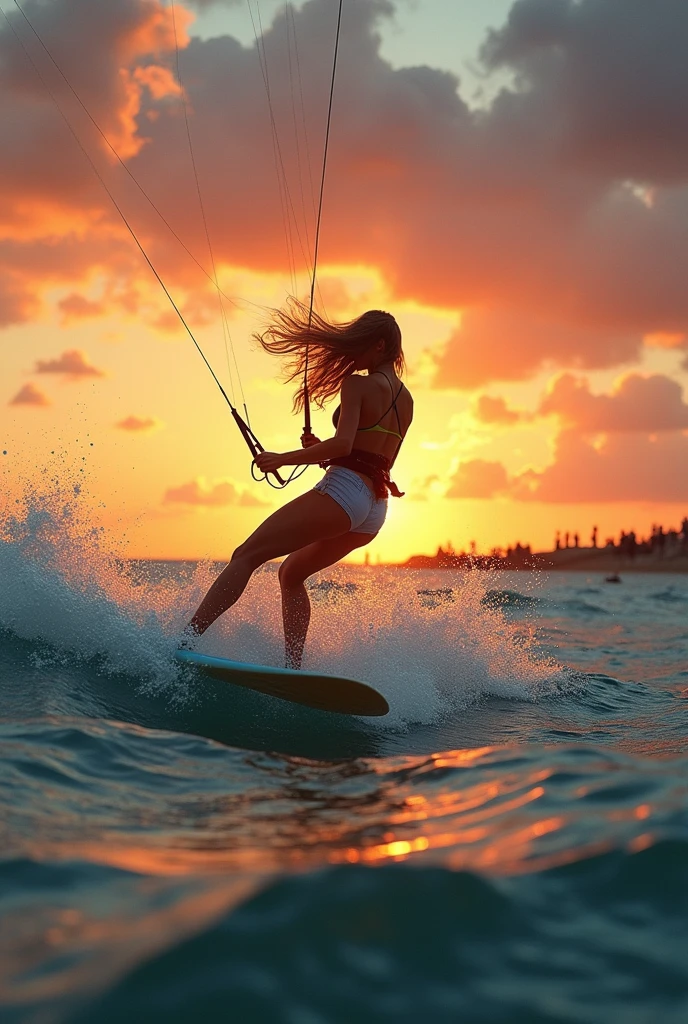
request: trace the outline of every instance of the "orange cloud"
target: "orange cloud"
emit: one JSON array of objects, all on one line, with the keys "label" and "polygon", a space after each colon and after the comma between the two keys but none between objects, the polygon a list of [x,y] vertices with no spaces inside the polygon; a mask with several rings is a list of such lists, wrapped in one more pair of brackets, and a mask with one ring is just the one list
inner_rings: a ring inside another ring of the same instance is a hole
[{"label": "orange cloud", "polygon": [[688,404],[684,403],[682,387],[677,382],[661,374],[646,376],[630,373],[622,377],[610,395],[595,395],[591,393],[588,381],[567,373],[559,376],[553,381],[539,408],[541,414],[555,414],[566,424],[586,433],[618,431],[634,431],[650,433],[688,429]]},{"label": "orange cloud", "polygon": [[685,346],[686,339],[686,335],[682,333],[666,333],[659,332],[646,335],[644,339],[645,344],[649,347],[668,349],[680,348]]},{"label": "orange cloud", "polygon": [[130,415],[116,423],[116,428],[131,432],[147,432],[158,428],[162,425],[158,419],[154,417],[141,417],[134,415]]},{"label": "orange cloud", "polygon": [[508,407],[506,401],[501,397],[494,397],[487,395],[479,395],[474,405],[473,413],[476,418],[484,423],[500,425],[510,425],[522,419],[524,414]]},{"label": "orange cloud", "polygon": [[62,321],[63,325],[67,325],[75,321],[100,316],[105,312],[105,305],[101,300],[93,301],[88,299],[83,296],[76,293],[72,293],[59,302],[58,306],[62,314]]},{"label": "orange cloud", "polygon": [[179,87],[170,69],[153,65],[135,68],[134,77],[136,81],[146,85],[155,101],[170,96],[178,96],[180,92]]},{"label": "orange cloud", "polygon": [[166,491],[163,500],[164,504],[181,504],[191,506],[214,507],[236,506],[251,507],[265,506],[269,504],[256,497],[249,492],[238,487],[231,481],[223,480],[207,485],[203,479],[199,478]]},{"label": "orange cloud", "polygon": [[678,382],[662,374],[643,375],[636,372],[627,373],[618,380],[609,394],[592,394],[588,379],[567,372],[558,375],[552,379],[535,412],[510,409],[502,396],[479,395],[475,401],[472,410],[474,417],[485,424],[511,425],[517,422],[529,422],[538,417],[554,415],[558,417],[562,425],[586,434],[626,431],[648,433],[688,430],[688,404],[684,400],[682,387]]},{"label": "orange cloud", "polygon": [[170,309],[166,309],[152,318],[152,325],[161,333],[174,336],[183,334],[184,329],[178,316],[174,310]]},{"label": "orange cloud", "polygon": [[106,375],[103,371],[89,363],[86,354],[79,350],[75,349],[63,352],[58,358],[49,360],[37,360],[35,365],[34,372],[44,374],[54,374],[63,375],[68,379],[74,381],[84,377],[102,377]]},{"label": "orange cloud", "polygon": [[[683,113],[688,102],[688,68],[681,45],[687,31],[684,5],[625,0],[560,1],[516,0],[504,26],[490,34],[481,56],[486,72],[513,72],[518,84],[503,87],[489,110],[474,111],[461,99],[454,76],[429,67],[394,68],[380,56],[379,22],[395,12],[392,2],[353,3],[343,26],[334,126],[337,145],[328,169],[325,259],[335,265],[374,265],[396,297],[465,312],[461,327],[437,358],[436,387],[472,388],[497,380],[521,380],[549,366],[577,369],[618,366],[637,360],[647,339],[669,336],[688,349],[688,297],[682,269],[688,261],[688,238],[682,228],[688,206],[688,147]],[[289,189],[287,231],[274,176],[272,137],[255,49],[229,37],[188,41],[184,8],[177,4],[182,70],[189,95],[195,152],[218,265],[242,265],[250,270],[287,272],[292,261],[302,270],[311,251],[313,219],[302,137],[297,148],[290,88],[288,20],[280,10],[263,37],[273,88],[272,102]],[[130,294],[133,314],[151,317],[149,292],[139,293],[142,266],[113,209],[6,29],[0,30],[0,320],[4,324],[35,318],[48,285],[72,286],[103,270]],[[192,252],[208,263],[171,68],[175,50],[169,9],[157,0],[58,0],[32,7],[28,13],[99,123]],[[327,77],[323,69],[323,40],[332,39],[333,15],[331,0],[313,0],[292,12],[300,46],[305,122],[310,140],[321,137]],[[157,268],[185,302],[212,292],[211,286],[140,195],[126,187],[126,206]],[[102,163],[114,161],[101,138],[79,120],[79,129]],[[242,103],[227,104],[227,95],[242,96]]]},{"label": "orange cloud", "polygon": [[461,326],[451,337],[437,359],[437,369],[433,383],[436,388],[472,389],[495,380],[514,381],[530,376],[555,359],[559,365],[605,368],[640,358],[642,338],[633,332],[621,333],[577,326],[533,316],[526,310],[517,308],[509,309],[479,308],[468,310],[462,317]]},{"label": "orange cloud", "polygon": [[528,470],[510,478],[501,462],[476,459],[461,463],[451,480],[445,496],[449,498],[491,498],[501,495],[520,501],[535,501],[549,503],[568,503],[645,502],[668,503],[688,502],[688,476],[676,468],[688,465],[688,436],[682,433],[667,433],[650,436],[627,433],[610,434],[597,446],[574,430],[563,430],[556,440],[554,462],[542,470]]},{"label": "orange cloud", "polygon": [[46,407],[51,404],[47,396],[31,381],[24,385],[10,401],[9,405],[27,405],[37,407]]},{"label": "orange cloud", "polygon": [[629,372],[619,379],[609,394],[593,394],[587,379],[566,373],[554,378],[535,413],[512,413],[503,399],[480,395],[473,413],[484,422],[500,424],[533,419],[554,414],[560,422],[552,464],[541,470],[531,470],[509,477],[501,462],[474,459],[460,464],[445,495],[450,498],[491,497],[502,494],[521,501],[566,502],[644,501],[669,502],[688,500],[688,478],[683,468],[688,464],[688,407],[679,384],[662,374],[644,375]]},{"label": "orange cloud", "polygon": [[511,481],[509,491],[515,499],[562,503],[643,501],[668,503],[688,501],[688,476],[677,468],[688,466],[688,437],[680,433],[670,433],[648,436],[626,433],[611,434],[597,447],[573,430],[565,430],[557,438],[554,463],[540,472],[530,471]]},{"label": "orange cloud", "polygon": [[474,459],[462,462],[452,477],[445,497],[450,498],[465,498],[477,499],[490,498],[508,490],[509,482],[507,473],[503,465],[499,462]]}]

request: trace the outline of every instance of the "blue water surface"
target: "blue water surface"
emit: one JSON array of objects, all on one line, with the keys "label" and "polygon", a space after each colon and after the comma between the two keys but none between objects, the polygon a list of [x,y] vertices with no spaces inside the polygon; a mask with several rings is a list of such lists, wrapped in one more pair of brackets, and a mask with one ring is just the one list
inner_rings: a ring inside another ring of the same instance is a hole
[{"label": "blue water surface", "polygon": [[[303,1024],[370,1022],[682,1022],[688,1019],[688,575],[625,575],[618,586],[580,574],[418,572],[343,566],[315,578],[308,666],[369,681],[386,695],[392,710],[385,719],[352,719],[318,712],[212,682],[180,669],[172,659],[177,631],[216,568],[191,564],[125,563],[98,557],[83,535],[66,551],[45,544],[46,524],[38,521],[0,546],[4,592],[0,598],[0,980],[3,1019],[12,1022],[228,1021]],[[282,658],[275,567],[259,572],[240,604],[202,639],[206,651],[276,665]]]}]

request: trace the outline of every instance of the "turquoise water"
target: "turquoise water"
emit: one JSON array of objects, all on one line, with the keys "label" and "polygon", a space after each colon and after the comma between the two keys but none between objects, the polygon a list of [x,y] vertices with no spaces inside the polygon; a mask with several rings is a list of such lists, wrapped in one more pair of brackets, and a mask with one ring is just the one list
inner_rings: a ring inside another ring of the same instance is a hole
[{"label": "turquoise water", "polygon": [[[688,1017],[688,697],[688,576],[626,576],[615,586],[581,575],[419,573],[340,567],[316,578],[309,666],[359,677],[383,691],[393,710],[386,719],[345,719],[199,680],[174,666],[174,635],[216,569],[212,566],[118,562],[100,554],[99,537],[38,504],[6,528],[0,551],[0,976],[3,1020],[14,1022],[224,1021],[305,1024],[365,1022],[684,1022]],[[279,611],[274,567],[257,575],[241,604],[202,640],[205,651],[277,664],[280,658]]]}]

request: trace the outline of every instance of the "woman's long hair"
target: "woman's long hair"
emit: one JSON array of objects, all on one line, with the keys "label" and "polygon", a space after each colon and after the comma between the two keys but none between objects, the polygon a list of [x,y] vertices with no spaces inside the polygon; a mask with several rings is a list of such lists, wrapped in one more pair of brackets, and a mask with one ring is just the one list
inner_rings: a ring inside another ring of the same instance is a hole
[{"label": "woman's long hair", "polygon": [[285,378],[288,383],[298,379],[299,385],[294,396],[294,411],[302,410],[305,403],[305,373],[307,368],[307,388],[309,399],[321,409],[327,400],[338,393],[345,378],[352,373],[355,359],[381,339],[385,342],[380,362],[392,362],[397,373],[403,372],[404,360],[400,327],[392,315],[381,310],[371,310],[351,321],[343,323],[330,323],[314,311],[309,319],[309,309],[303,302],[291,297],[286,308],[273,310],[270,324],[262,334],[258,333],[253,336],[267,352],[284,357]]}]

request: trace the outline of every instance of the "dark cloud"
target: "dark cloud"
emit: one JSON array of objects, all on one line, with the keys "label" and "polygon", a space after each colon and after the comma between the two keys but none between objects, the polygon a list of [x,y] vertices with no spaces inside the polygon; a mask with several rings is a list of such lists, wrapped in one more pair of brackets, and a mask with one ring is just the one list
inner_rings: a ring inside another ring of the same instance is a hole
[{"label": "dark cloud", "polygon": [[610,178],[657,183],[684,183],[688,169],[688,136],[682,126],[688,93],[688,63],[685,58],[685,43],[688,36],[688,6],[681,0],[543,0],[515,0],[504,28],[491,31],[481,53],[489,68],[509,68],[518,71],[522,102],[514,104],[518,111],[538,102],[543,132],[557,124],[550,143],[562,159]]},{"label": "dark cloud", "polygon": [[105,377],[104,371],[90,364],[85,353],[80,350],[74,349],[65,351],[58,357],[54,359],[36,361],[34,372],[41,374],[52,374],[63,375],[68,379],[73,381],[86,377]]},{"label": "dark cloud", "polygon": [[38,407],[46,407],[51,404],[47,396],[32,382],[27,382],[8,403],[11,405],[26,405]]}]

